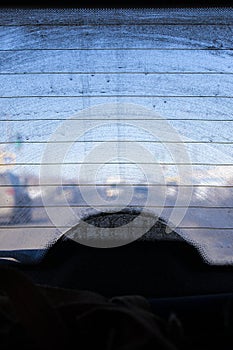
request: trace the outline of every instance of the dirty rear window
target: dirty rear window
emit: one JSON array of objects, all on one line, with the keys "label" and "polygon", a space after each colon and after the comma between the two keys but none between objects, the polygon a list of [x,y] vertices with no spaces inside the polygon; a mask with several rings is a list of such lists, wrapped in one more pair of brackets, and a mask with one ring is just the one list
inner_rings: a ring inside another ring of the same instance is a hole
[{"label": "dirty rear window", "polygon": [[[79,225],[80,235],[75,234],[75,240],[87,245],[106,246],[128,244],[136,239],[148,239],[152,241],[159,237],[150,230],[158,220],[166,225],[166,232],[160,239],[184,239],[197,247],[208,262],[214,264],[232,264],[233,225],[232,196],[233,191],[232,130],[232,36],[233,14],[232,9],[111,9],[105,10],[85,9],[0,9],[0,106],[1,110],[0,127],[1,136],[0,153],[0,248],[2,257],[17,255],[17,251],[23,252],[19,260],[39,261],[45,250],[60,237]],[[105,216],[109,213],[121,213],[122,210],[141,213],[118,227],[94,227],[86,218],[101,213]],[[98,238],[93,244],[93,235]]]}]

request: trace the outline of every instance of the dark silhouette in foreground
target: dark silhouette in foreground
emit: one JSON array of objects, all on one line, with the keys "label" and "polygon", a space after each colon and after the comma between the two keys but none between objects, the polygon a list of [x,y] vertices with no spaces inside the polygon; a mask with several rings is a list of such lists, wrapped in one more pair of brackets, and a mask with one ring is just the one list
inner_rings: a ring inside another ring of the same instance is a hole
[{"label": "dark silhouette in foreground", "polygon": [[[21,264],[6,262],[0,266],[1,289],[0,294],[0,344],[2,349],[12,349],[21,346],[25,349],[63,349],[75,346],[80,349],[139,350],[144,349],[196,349],[231,348],[233,344],[232,328],[233,324],[233,294],[232,267],[208,265],[193,246],[177,238],[174,231],[172,239],[166,239],[166,223],[159,219],[155,226],[151,228],[150,234],[157,233],[159,238],[153,241],[142,238],[130,244],[116,248],[100,249],[82,245],[65,236],[46,251],[43,260],[38,265]],[[116,214],[104,214],[90,216],[84,219],[95,226],[119,225],[121,214],[127,222],[139,213],[126,211]],[[78,226],[72,229],[78,231]]]}]

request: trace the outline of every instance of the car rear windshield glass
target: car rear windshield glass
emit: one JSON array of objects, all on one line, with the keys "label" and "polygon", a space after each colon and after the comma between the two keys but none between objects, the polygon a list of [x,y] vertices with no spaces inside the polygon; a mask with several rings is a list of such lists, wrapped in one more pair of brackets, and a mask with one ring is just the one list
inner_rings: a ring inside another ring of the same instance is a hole
[{"label": "car rear windshield glass", "polygon": [[[14,257],[21,261],[39,261],[47,248],[60,237],[79,225],[80,234],[70,235],[81,244],[99,247],[121,246],[137,239],[152,241],[159,238],[151,229],[157,221],[165,223],[167,230],[159,239],[184,239],[197,247],[209,264],[233,264],[233,203],[232,112],[233,108],[232,89],[233,78],[232,49],[233,10],[225,8],[187,9],[183,8],[165,9],[21,9],[0,9],[0,104],[1,108],[0,127],[1,136],[0,153],[0,255],[5,258]],[[104,215],[123,212],[132,213],[134,220],[124,221],[116,227],[96,227],[81,219],[100,213]]]}]

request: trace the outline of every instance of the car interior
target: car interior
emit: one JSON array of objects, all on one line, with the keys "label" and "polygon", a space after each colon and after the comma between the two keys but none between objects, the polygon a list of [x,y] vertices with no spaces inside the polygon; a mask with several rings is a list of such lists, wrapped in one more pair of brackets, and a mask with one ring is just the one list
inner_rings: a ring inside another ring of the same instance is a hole
[{"label": "car interior", "polygon": [[217,8],[101,9],[37,9],[0,9],[0,104],[1,108],[0,129],[2,133],[0,152],[0,342],[1,349],[67,349],[139,350],[148,349],[231,349],[233,345],[233,280],[232,123],[232,42],[233,8]]}]

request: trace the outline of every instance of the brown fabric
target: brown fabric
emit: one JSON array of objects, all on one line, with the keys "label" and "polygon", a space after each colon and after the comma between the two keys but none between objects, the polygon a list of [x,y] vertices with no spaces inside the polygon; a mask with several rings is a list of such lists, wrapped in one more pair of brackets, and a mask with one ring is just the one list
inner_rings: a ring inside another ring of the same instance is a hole
[{"label": "brown fabric", "polygon": [[171,337],[172,331],[166,324],[152,313],[149,303],[144,297],[136,295],[116,297],[109,299],[99,294],[87,291],[78,291],[42,286],[33,284],[24,274],[12,268],[0,267],[1,288],[0,309],[0,349],[8,349],[22,346],[26,349],[74,349],[128,350],[155,349],[176,349]]}]

